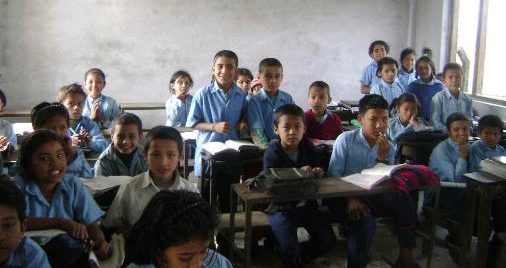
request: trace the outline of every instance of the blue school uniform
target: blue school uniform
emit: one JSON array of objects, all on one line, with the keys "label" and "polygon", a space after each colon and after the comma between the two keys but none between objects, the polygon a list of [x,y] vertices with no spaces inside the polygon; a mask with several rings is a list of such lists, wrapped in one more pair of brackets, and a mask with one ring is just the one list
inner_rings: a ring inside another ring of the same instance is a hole
[{"label": "blue school uniform", "polygon": [[48,259],[44,251],[38,244],[28,237],[24,236],[21,240],[13,254],[3,263],[0,263],[0,267],[17,268],[25,267],[28,268],[47,268],[51,267],[49,264]]},{"label": "blue school uniform", "polygon": [[85,129],[91,137],[90,150],[96,153],[100,153],[104,151],[108,145],[109,141],[105,139],[98,125],[87,116],[81,116],[77,125],[73,128],[69,128],[68,136],[71,136],[75,134],[80,134],[81,129]]},{"label": "blue school uniform", "polygon": [[187,95],[184,100],[178,99],[175,94],[171,94],[170,98],[166,101],[165,106],[166,117],[167,119],[165,124],[166,126],[177,127],[185,126],[190,108],[193,97],[192,95]]},{"label": "blue school uniform", "polygon": [[471,163],[472,167],[470,167],[474,170],[481,170],[481,160],[493,157],[502,156],[506,156],[506,152],[505,148],[498,144],[493,148],[488,147],[482,140],[477,140],[471,145],[471,149],[473,152],[473,156],[474,156]]},{"label": "blue school uniform", "polygon": [[65,174],[73,175],[77,177],[85,178],[89,178],[93,177],[93,172],[90,165],[89,164],[85,158],[85,156],[82,150],[78,148],[75,148],[77,156],[72,163],[67,163],[67,168],[66,166]]},{"label": "blue school uniform", "polygon": [[377,71],[378,65],[376,61],[374,61],[366,67],[363,71],[362,75],[361,80],[360,80],[362,84],[368,86],[372,88],[375,84],[379,83],[380,79],[377,75]]},{"label": "blue school uniform", "polygon": [[404,87],[405,88],[407,88],[410,83],[416,80],[416,73],[413,69],[411,72],[407,72],[402,66],[399,70],[398,74],[397,76],[400,82]]},{"label": "blue school uniform", "polygon": [[[101,115],[105,117],[105,121],[101,127],[109,127],[113,119],[121,113],[120,105],[111,97],[102,95],[98,98],[100,105],[100,111]],[[83,111],[84,116],[90,117],[93,105],[94,99],[90,96],[88,96],[84,104]]]},{"label": "blue school uniform", "polygon": [[430,120],[431,124],[434,128],[438,130],[447,131],[446,125],[446,121],[449,115],[455,112],[462,112],[471,122],[473,114],[472,107],[472,99],[460,91],[458,99],[450,93],[449,89],[445,87],[445,89],[435,94],[432,99],[431,106],[431,116]]},{"label": "blue school uniform", "polygon": [[380,79],[378,83],[373,86],[372,87],[370,93],[372,94],[376,94],[380,95],[387,101],[389,106],[391,105],[393,100],[398,97],[404,93],[405,93],[405,89],[398,79],[395,79],[392,84],[387,83],[382,79]]},{"label": "blue school uniform", "polygon": [[427,83],[424,82],[420,79],[414,81],[408,85],[407,92],[415,95],[418,99],[420,103],[421,107],[419,115],[427,121],[431,120],[430,119],[431,109],[431,103],[432,99],[435,94],[443,89],[443,84],[438,80],[434,78],[434,79]]},{"label": "blue school uniform", "polygon": [[219,141],[223,142],[230,139],[235,140],[239,139],[239,132],[236,126],[246,111],[247,105],[245,96],[241,89],[234,84],[226,94],[218,85],[215,80],[212,84],[203,87],[197,92],[192,101],[186,124],[187,127],[193,127],[199,123],[217,123],[225,121],[231,126],[227,133],[220,133],[212,131],[205,131],[199,130],[197,135],[196,144],[194,171],[196,176],[201,176],[201,150],[204,143],[215,141]]},{"label": "blue school uniform", "polygon": [[148,170],[149,166],[142,153],[142,148],[141,150],[139,145],[133,153],[129,167],[128,165],[127,167],[120,157],[118,152],[115,149],[112,142],[101,154],[95,163],[94,168],[95,176],[135,176],[144,172]]},{"label": "blue school uniform", "polygon": [[4,136],[9,140],[7,141],[13,146],[14,150],[17,150],[17,139],[16,135],[13,130],[12,124],[9,122],[5,120],[0,118],[0,136]]},{"label": "blue school uniform", "polygon": [[[221,254],[210,249],[209,248],[206,252],[202,261],[202,264],[200,268],[231,268],[233,267],[229,260]],[[154,268],[156,267],[152,264],[139,264],[131,263],[126,267],[129,268]]]},{"label": "blue school uniform", "polygon": [[417,128],[410,124],[409,123],[405,125],[401,122],[400,117],[401,116],[397,115],[393,118],[390,118],[388,122],[388,128],[387,135],[389,140],[391,141],[395,141],[398,136],[406,132],[409,132],[421,130],[425,129],[427,127],[424,122],[423,118],[416,118],[420,125]]},{"label": "blue school uniform", "polygon": [[262,87],[259,93],[251,97],[248,103],[248,124],[250,129],[253,130],[260,129],[264,131],[266,138],[270,141],[278,136],[274,133],[274,111],[281,106],[287,104],[295,104],[290,94],[286,93],[285,91],[279,90],[276,96],[272,100]]},{"label": "blue school uniform", "polygon": [[65,174],[62,180],[56,184],[52,201],[48,202],[32,178],[22,178],[19,174],[14,178],[14,182],[23,193],[26,206],[25,213],[27,217],[54,218],[60,218],[71,219],[82,223],[86,225],[90,225],[98,220],[102,217],[103,213],[90,194],[78,177]]}]

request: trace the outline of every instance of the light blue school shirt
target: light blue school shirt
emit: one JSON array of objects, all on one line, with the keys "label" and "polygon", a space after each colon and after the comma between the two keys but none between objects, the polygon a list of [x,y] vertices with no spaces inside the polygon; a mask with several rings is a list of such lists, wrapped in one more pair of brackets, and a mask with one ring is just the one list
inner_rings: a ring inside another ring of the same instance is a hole
[{"label": "light blue school shirt", "polygon": [[257,129],[263,129],[265,134],[269,141],[277,137],[277,136],[274,132],[274,111],[281,106],[287,104],[295,104],[291,96],[291,95],[282,90],[278,90],[277,95],[272,103],[270,98],[263,88],[262,88],[259,93],[251,97],[248,103],[248,113],[247,115],[249,128],[252,130]]},{"label": "light blue school shirt", "polygon": [[[438,144],[433,150],[430,157],[429,166],[433,172],[437,174],[441,181],[452,182],[465,182],[462,176],[465,173],[476,171],[476,170],[471,169],[468,160],[460,158],[459,145],[453,142],[450,137],[448,138]],[[468,159],[474,159],[473,151],[470,147]]]},{"label": "light blue school shirt", "polygon": [[426,128],[427,127],[424,122],[423,118],[419,117],[417,119],[419,123],[420,124],[418,128],[416,128],[412,125],[408,123],[408,124],[405,125],[401,122],[399,114],[398,116],[397,114],[394,118],[390,118],[388,122],[388,128],[387,135],[389,140],[394,142],[395,141],[397,137],[406,132],[410,132],[422,130]]},{"label": "light blue school shirt", "polygon": [[50,204],[41,192],[39,188],[32,178],[22,178],[19,174],[14,178],[14,182],[23,193],[26,206],[25,213],[27,217],[54,218],[60,218],[71,219],[87,225],[94,223],[102,217],[103,213],[91,195],[85,187],[79,178],[74,176],[65,174],[62,180],[56,184],[53,197]]},{"label": "light blue school shirt", "polygon": [[236,140],[239,139],[239,132],[237,128],[238,123],[246,112],[247,104],[244,93],[234,82],[227,95],[219,86],[215,80],[212,84],[203,87],[197,92],[192,101],[186,124],[187,127],[193,127],[199,123],[217,123],[225,121],[231,126],[227,133],[220,133],[212,131],[205,131],[199,130],[197,135],[194,168],[195,176],[201,176],[201,150],[204,143],[215,141],[223,142],[230,139]]},{"label": "light blue school shirt", "polygon": [[431,106],[431,124],[434,128],[438,130],[447,131],[446,125],[446,121],[449,115],[455,112],[460,112],[464,114],[471,122],[473,114],[472,107],[472,100],[465,94],[459,91],[459,95],[458,99],[453,96],[450,92],[448,88],[444,87],[445,89],[435,94],[432,99]]},{"label": "light blue school shirt", "polygon": [[28,237],[24,236],[21,239],[21,240],[13,254],[2,264],[0,264],[0,267],[13,268],[49,268],[51,267],[48,261],[46,254],[42,248],[38,244]]},{"label": "light blue school shirt", "polygon": [[[233,267],[229,260],[221,254],[210,249],[209,248],[204,256],[202,263],[201,268],[231,268]],[[156,267],[152,264],[138,264],[132,263],[127,266],[127,268],[154,268]]]},{"label": "light blue school shirt", "polygon": [[402,66],[399,70],[398,74],[397,76],[400,82],[404,87],[405,88],[407,88],[410,83],[416,80],[416,73],[414,70],[410,73],[406,71]]},{"label": "light blue school shirt", "polygon": [[432,99],[435,94],[443,89],[443,84],[437,79],[433,78],[432,80],[426,83],[420,79],[414,81],[408,85],[407,92],[415,95],[418,99],[420,103],[421,107],[419,112],[419,116],[423,117],[425,120],[429,121],[431,112],[431,103]]},{"label": "light blue school shirt", "polygon": [[[108,96],[102,95],[98,98],[100,105],[100,110],[101,114],[105,117],[105,121],[102,127],[109,127],[113,119],[121,113],[121,110],[118,103],[112,98]],[[90,117],[94,99],[90,96],[88,96],[84,104],[83,111],[84,116]]]},{"label": "light blue school shirt", "polygon": [[109,141],[105,139],[98,125],[92,120],[86,116],[81,116],[81,117],[75,128],[69,128],[68,135],[71,136],[75,134],[80,134],[81,129],[85,129],[91,137],[90,150],[94,152],[99,153],[103,152],[109,144]]},{"label": "light blue school shirt", "polygon": [[75,148],[77,156],[72,163],[67,163],[67,168],[66,166],[65,174],[73,175],[77,177],[85,178],[89,178],[93,177],[93,173],[91,167],[85,158],[85,156],[82,150],[78,148]]},{"label": "light blue school shirt", "polygon": [[175,94],[171,94],[170,98],[166,101],[165,106],[166,117],[167,119],[165,125],[172,127],[178,127],[185,126],[190,108],[193,97],[192,95],[186,95],[184,100],[178,99]]},{"label": "light blue school shirt", "polygon": [[5,136],[11,144],[13,146],[14,150],[17,150],[17,139],[16,135],[13,130],[12,124],[9,122],[5,120],[0,118],[0,136]]},{"label": "light blue school shirt", "polygon": [[383,79],[379,79],[379,82],[372,86],[370,93],[372,94],[376,94],[380,95],[387,101],[389,106],[391,105],[394,99],[405,93],[405,89],[398,79],[395,79],[392,84],[386,83]]},{"label": "light blue school shirt", "polygon": [[473,162],[471,163],[474,170],[480,170],[481,168],[481,160],[493,157],[500,156],[506,156],[506,152],[505,148],[498,144],[493,148],[488,147],[482,140],[476,140],[471,146],[471,148],[475,157],[473,158]]},{"label": "light blue school shirt", "polygon": [[367,86],[371,87],[378,83],[380,79],[377,75],[377,71],[378,65],[376,61],[374,61],[366,67],[363,71],[361,79],[361,83]]},{"label": "light blue school shirt", "polygon": [[[373,167],[377,162],[377,145],[370,146],[364,136],[362,128],[351,131],[344,132],[339,135],[335,142],[332,153],[327,174],[328,176],[335,177],[340,177],[349,175],[360,172],[364,169]],[[395,149],[390,145],[388,152],[387,160],[389,164],[393,164],[394,162]]]},{"label": "light blue school shirt", "polygon": [[136,150],[132,153],[134,154],[128,167],[124,163],[113,147],[115,145],[112,143],[104,150],[95,163],[94,168],[95,176],[130,176],[132,177],[142,173],[148,170],[149,166],[147,162],[143,156],[142,149],[138,144]]}]

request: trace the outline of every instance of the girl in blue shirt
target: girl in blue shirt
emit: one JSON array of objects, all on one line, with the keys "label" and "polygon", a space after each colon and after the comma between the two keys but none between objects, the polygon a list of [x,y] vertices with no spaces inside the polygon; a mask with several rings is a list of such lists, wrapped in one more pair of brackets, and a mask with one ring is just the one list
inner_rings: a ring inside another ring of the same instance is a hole
[{"label": "girl in blue shirt", "polygon": [[111,97],[103,95],[102,92],[106,84],[105,75],[101,69],[97,68],[92,68],[85,73],[85,88],[87,89],[88,93],[83,110],[83,115],[89,117],[101,127],[109,127],[113,119],[121,113],[121,109],[116,100]]},{"label": "girl in blue shirt", "polygon": [[373,59],[373,62],[368,65],[363,71],[362,76],[360,81],[361,85],[360,89],[362,94],[369,94],[371,89],[379,80],[377,76],[377,69],[378,65],[377,62],[384,57],[389,53],[389,45],[385,41],[381,40],[374,40],[369,46],[368,52],[369,56]]},{"label": "girl in blue shirt", "polygon": [[166,112],[166,126],[176,127],[185,126],[188,115],[193,96],[189,94],[189,91],[193,85],[193,80],[188,72],[181,70],[177,70],[172,76],[169,82],[170,95],[169,99],[165,102]]},{"label": "girl in blue shirt", "polygon": [[381,78],[377,84],[373,85],[371,90],[371,94],[377,94],[382,96],[387,102],[389,106],[392,104],[393,100],[399,96],[404,93],[405,89],[397,78],[398,62],[394,59],[389,57],[385,57],[378,61],[378,66],[376,75]]},{"label": "girl in blue shirt", "polygon": [[395,100],[395,105],[397,114],[394,118],[390,118],[388,122],[388,139],[391,141],[396,141],[397,137],[406,132],[421,130],[427,127],[422,118],[417,117],[420,105],[416,96],[410,93],[405,93]]},{"label": "girl in blue shirt", "polygon": [[399,70],[398,74],[398,78],[401,83],[404,87],[405,88],[407,88],[410,83],[416,80],[416,74],[414,70],[414,66],[416,57],[416,55],[415,51],[411,48],[406,48],[401,52],[400,59],[401,67]]}]

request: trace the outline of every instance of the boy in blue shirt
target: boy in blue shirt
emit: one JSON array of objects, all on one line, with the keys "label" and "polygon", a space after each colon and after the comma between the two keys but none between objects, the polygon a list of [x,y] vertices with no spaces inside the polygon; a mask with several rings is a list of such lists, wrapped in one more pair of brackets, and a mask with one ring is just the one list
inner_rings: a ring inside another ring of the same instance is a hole
[{"label": "boy in blue shirt", "polygon": [[105,75],[101,69],[97,68],[92,68],[85,73],[85,87],[88,91],[89,94],[85,101],[83,111],[83,115],[89,117],[99,125],[99,127],[109,127],[113,119],[122,112],[120,107],[114,98],[101,94],[106,84]]},{"label": "boy in blue shirt", "polygon": [[[385,135],[387,129],[388,113],[388,104],[380,95],[372,94],[363,97],[359,102],[359,112],[358,119],[362,125],[362,128],[342,133],[337,139],[334,146],[328,170],[328,175],[334,177],[342,177],[361,172],[363,169],[370,168],[379,163],[394,164],[394,148],[388,141]],[[398,193],[387,193],[361,197],[348,197],[346,208],[348,217],[352,222],[361,219],[367,219],[374,215],[387,215],[393,219],[400,249],[398,258],[394,267],[411,267],[417,264],[413,261],[413,250],[415,246],[415,231],[417,223],[416,206],[408,194]],[[364,241],[364,249],[369,250],[370,241],[374,233],[374,223],[373,226],[357,234],[359,241]],[[366,259],[356,266],[365,267],[367,263],[367,254],[361,254]],[[353,234],[353,225],[350,233]]]},{"label": "boy in blue shirt", "polygon": [[291,95],[279,89],[283,78],[283,68],[281,62],[274,58],[264,58],[259,65],[259,78],[263,87],[258,94],[251,96],[248,102],[248,121],[251,132],[251,136],[255,144],[265,148],[272,139],[276,138],[273,128],[274,122],[274,111],[279,107],[285,104],[294,104]]},{"label": "boy in blue shirt", "polygon": [[377,69],[378,65],[377,62],[384,57],[389,53],[389,45],[385,41],[381,40],[376,40],[371,43],[369,47],[368,54],[373,60],[373,62],[367,66],[364,70],[360,81],[361,85],[360,89],[362,94],[369,94],[372,86],[380,81],[377,75]]},{"label": "boy in blue shirt", "polygon": [[25,206],[23,195],[19,189],[7,177],[1,176],[0,179],[0,267],[26,267],[28,268],[37,267],[45,268],[50,267],[46,254],[38,244],[29,238],[23,235],[26,229]]},{"label": "boy in blue shirt", "polygon": [[471,146],[478,159],[481,160],[488,158],[499,156],[506,156],[506,152],[505,148],[498,144],[501,140],[504,127],[504,123],[498,116],[494,115],[486,115],[481,117],[478,121],[478,128],[477,130],[480,140],[475,141]]}]

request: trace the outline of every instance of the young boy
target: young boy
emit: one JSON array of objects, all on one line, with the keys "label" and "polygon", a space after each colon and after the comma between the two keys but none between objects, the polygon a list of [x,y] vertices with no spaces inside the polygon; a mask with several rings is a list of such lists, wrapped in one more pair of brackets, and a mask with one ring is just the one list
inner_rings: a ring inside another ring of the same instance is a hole
[{"label": "young boy", "polygon": [[504,127],[504,122],[498,116],[494,115],[485,115],[478,120],[478,128],[477,130],[480,140],[475,141],[472,145],[472,149],[476,154],[477,158],[480,160],[497,156],[506,156],[506,150],[499,143],[501,140]]},{"label": "young boy", "polygon": [[134,114],[128,113],[124,113],[115,118],[111,126],[112,143],[102,153],[99,157],[94,166],[95,176],[135,176],[148,170],[148,165],[143,156],[138,144],[140,139],[142,136],[142,123],[139,117]]},{"label": "young boy", "polygon": [[445,86],[445,89],[435,94],[432,99],[431,106],[431,115],[430,120],[433,127],[438,130],[448,131],[445,125],[447,117],[454,112],[462,112],[471,122],[473,114],[472,107],[472,100],[467,95],[460,92],[460,90],[462,79],[462,69],[460,65],[456,63],[447,63],[443,70],[443,82]]},{"label": "young boy", "polygon": [[23,236],[26,229],[25,208],[25,204],[22,192],[17,188],[15,184],[6,177],[0,175],[0,267],[38,267],[45,268],[50,267],[46,254],[39,245],[28,237]]},{"label": "young boy", "polygon": [[132,181],[121,187],[116,196],[102,223],[106,227],[110,228],[115,227],[120,227],[123,231],[128,232],[141,216],[142,212],[149,201],[158,191],[167,189],[172,190],[179,190],[184,189],[195,192],[198,191],[189,181],[181,177],[177,171],[178,163],[183,157],[183,144],[181,136],[177,130],[171,127],[163,126],[157,126],[150,130],[144,141],[144,158],[149,164],[149,170],[134,177]]},{"label": "young boy", "polygon": [[[268,216],[272,230],[280,245],[283,267],[299,267],[336,245],[336,239],[332,229],[318,209],[315,200],[310,200],[303,202],[275,203],[271,204]],[[304,133],[304,113],[302,109],[294,104],[286,104],[276,110],[274,116],[274,130],[280,139],[276,139],[266,148],[263,163],[263,168],[290,168],[294,167],[308,170],[320,178],[324,176],[324,170],[319,165],[319,156],[316,149],[308,139],[303,137]],[[304,247],[297,242],[297,227],[304,227],[310,235],[310,239]]]},{"label": "young boy", "polygon": [[70,136],[74,147],[86,147],[96,153],[101,153],[105,150],[109,143],[102,134],[97,124],[89,118],[82,115],[83,106],[86,98],[86,94],[81,85],[75,83],[68,85],[61,88],[58,93],[59,102],[63,104],[67,110],[70,116],[69,135]]},{"label": "young boy", "polygon": [[326,110],[326,107],[331,101],[329,85],[322,81],[315,81],[310,85],[308,95],[308,104],[312,107],[304,113],[306,129],[305,132],[306,137],[313,139],[326,140],[335,140],[342,131],[342,125],[339,116]]},{"label": "young boy", "polygon": [[110,127],[111,121],[122,112],[120,107],[116,100],[111,97],[101,94],[106,84],[105,75],[101,69],[97,68],[92,68],[87,71],[85,75],[85,87],[87,90],[89,95],[86,99],[83,110],[83,115],[90,117],[94,121],[101,127]]},{"label": "young boy", "polygon": [[373,60],[373,62],[367,66],[364,70],[362,74],[361,81],[361,94],[369,94],[372,87],[375,84],[379,82],[379,77],[375,74],[377,74],[377,62],[384,57],[389,53],[389,45],[385,41],[381,40],[376,40],[371,43],[368,51],[369,55]]},{"label": "young boy", "polygon": [[259,72],[258,76],[263,87],[258,94],[251,97],[248,102],[248,121],[254,143],[264,148],[267,146],[272,139],[276,138],[273,128],[274,122],[273,115],[275,110],[279,107],[285,104],[294,104],[291,95],[279,89],[283,78],[283,68],[281,62],[274,58],[264,58],[259,65]]},{"label": "young boy", "polygon": [[[387,129],[388,113],[388,105],[385,99],[378,95],[372,94],[363,97],[359,102],[359,112],[358,119],[362,125],[362,128],[341,134],[337,139],[334,146],[328,170],[328,175],[334,177],[341,177],[361,172],[363,169],[370,168],[379,163],[393,164],[394,160],[394,148],[388,141],[385,135]],[[409,194],[395,193],[387,193],[362,197],[351,197],[347,199],[347,214],[352,223],[357,220],[370,219],[371,215],[386,215],[393,218],[396,228],[396,232],[400,249],[398,258],[394,267],[411,267],[415,264],[413,258],[413,250],[415,246],[415,227],[417,223],[416,207]],[[363,250],[368,250],[374,230],[374,222],[361,232],[351,229],[349,239],[358,239],[365,242]],[[356,266],[365,267],[367,260],[367,254],[361,254],[363,260]]]}]

